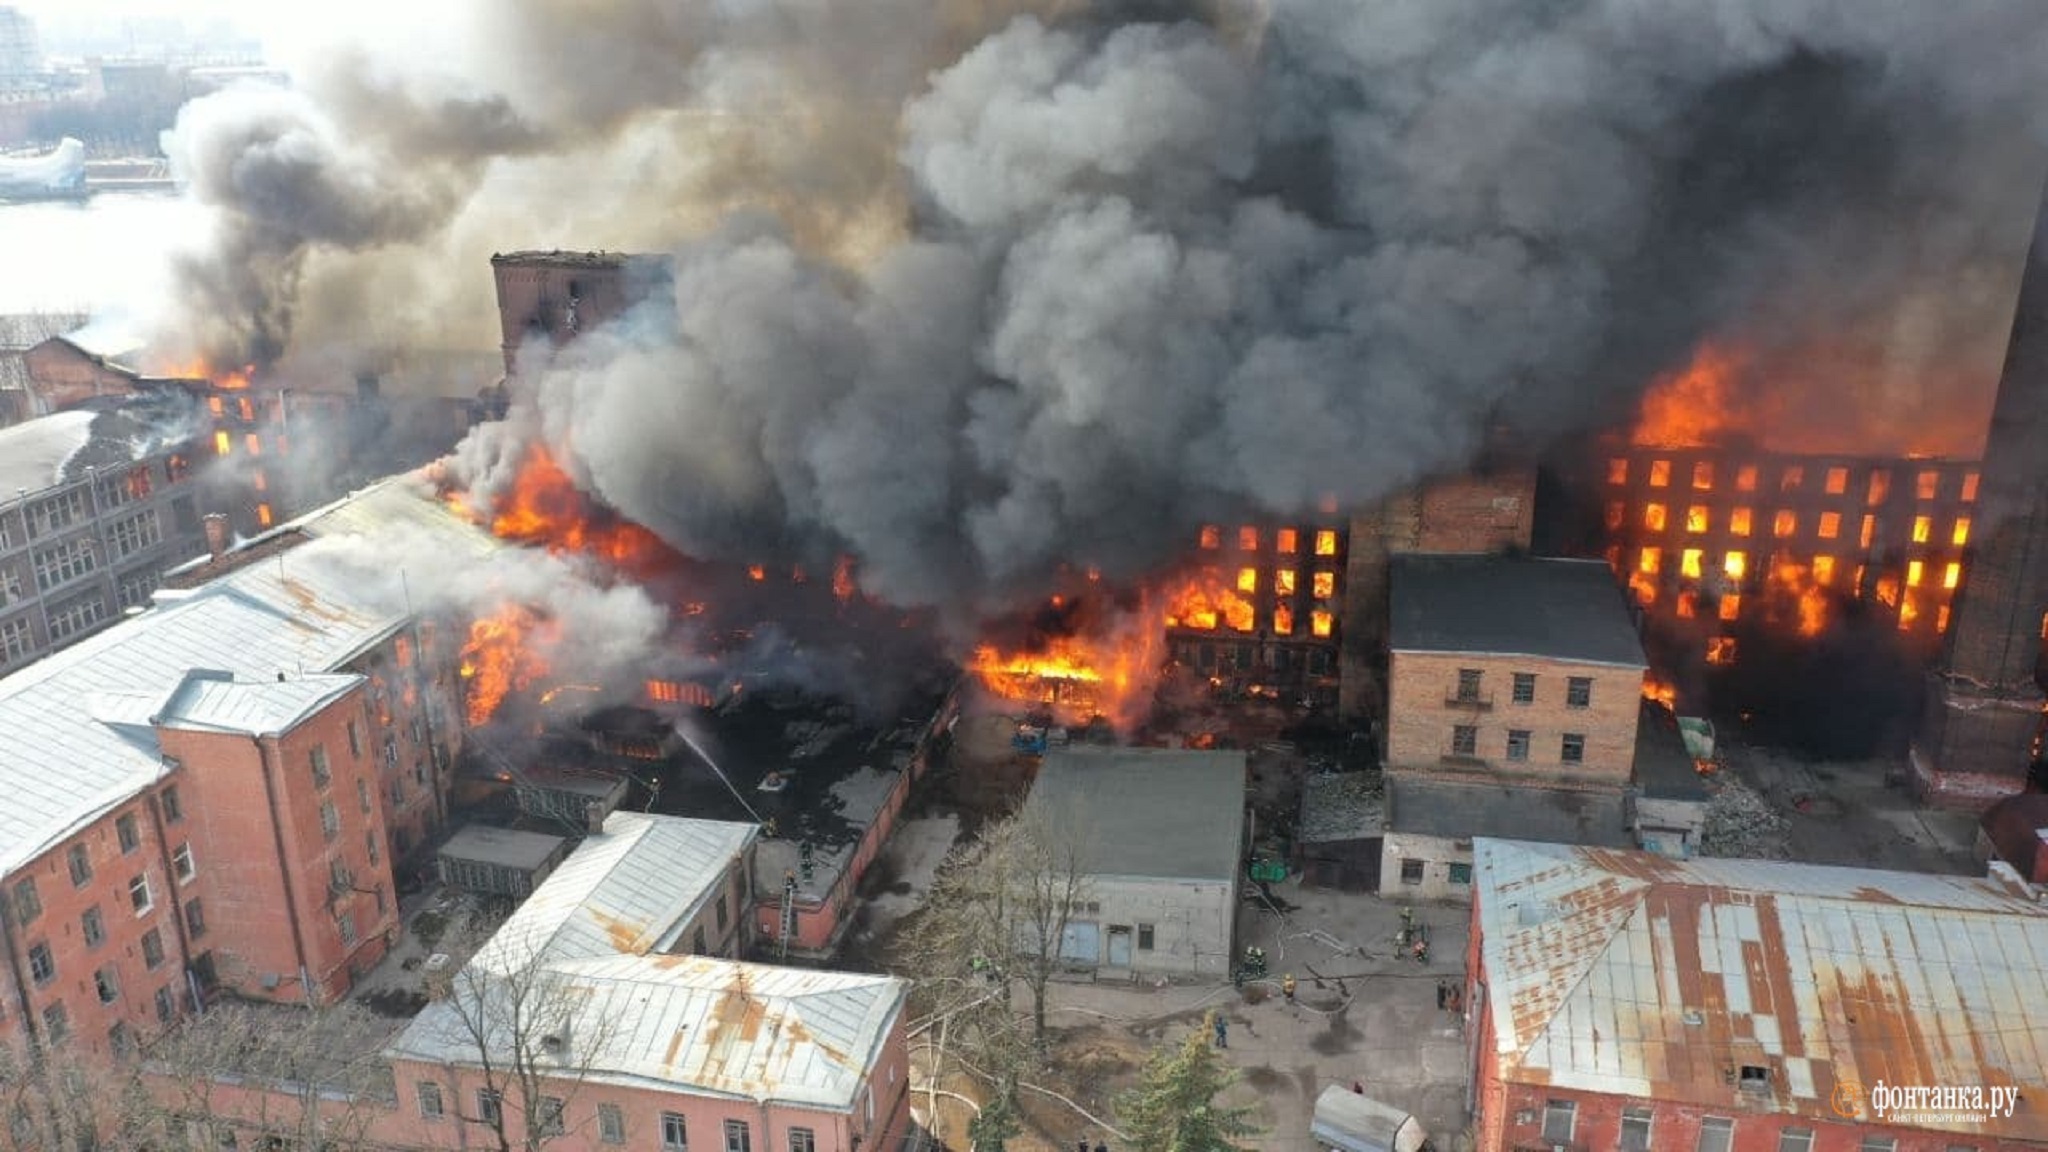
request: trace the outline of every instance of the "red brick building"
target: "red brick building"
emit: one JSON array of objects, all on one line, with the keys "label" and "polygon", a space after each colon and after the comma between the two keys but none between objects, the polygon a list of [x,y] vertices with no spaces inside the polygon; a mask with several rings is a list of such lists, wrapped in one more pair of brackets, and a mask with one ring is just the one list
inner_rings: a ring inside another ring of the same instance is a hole
[{"label": "red brick building", "polygon": [[[2048,910],[2017,877],[1976,879],[1739,860],[1676,861],[1640,852],[1481,839],[1467,959],[1466,1028],[1470,1054],[1470,1097],[1479,1152],[1686,1149],[1704,1152],[2002,1152],[2048,1146],[2048,991],[2040,961],[2048,954]],[[2008,1109],[1903,1113],[1884,1111],[1877,1087],[1998,1088]]]},{"label": "red brick building", "polygon": [[50,1042],[64,1037],[109,1052],[169,1022],[216,987],[263,1000],[327,1002],[350,986],[353,973],[377,962],[396,917],[393,861],[424,841],[444,817],[450,758],[460,736],[452,653],[392,590],[333,566],[303,562],[290,547],[402,518],[439,535],[451,555],[474,554],[497,544],[396,480],[289,528],[257,562],[236,569],[231,555],[213,559],[214,578],[187,589],[158,592],[156,607],[0,680],[0,902],[0,1042]]}]

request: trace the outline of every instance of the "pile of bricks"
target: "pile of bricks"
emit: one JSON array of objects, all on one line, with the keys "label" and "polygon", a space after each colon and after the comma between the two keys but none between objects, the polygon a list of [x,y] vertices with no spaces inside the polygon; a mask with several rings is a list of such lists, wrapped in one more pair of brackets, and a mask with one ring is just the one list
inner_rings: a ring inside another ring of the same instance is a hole
[{"label": "pile of bricks", "polygon": [[1719,789],[1710,802],[1701,835],[1700,854],[1711,857],[1783,860],[1790,857],[1789,822],[1757,792],[1735,779],[1724,777],[1719,782]]}]

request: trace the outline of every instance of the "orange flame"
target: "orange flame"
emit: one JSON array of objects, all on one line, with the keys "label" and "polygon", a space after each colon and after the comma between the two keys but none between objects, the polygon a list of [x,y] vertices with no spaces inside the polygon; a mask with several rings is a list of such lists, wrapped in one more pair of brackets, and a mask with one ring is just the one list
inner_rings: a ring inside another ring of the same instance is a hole
[{"label": "orange flame", "polygon": [[473,621],[460,658],[459,675],[467,684],[467,719],[471,726],[484,724],[494,716],[510,693],[527,690],[549,670],[539,651],[553,635],[554,626],[523,605],[508,602],[490,615]]},{"label": "orange flame", "polygon": [[1035,651],[1003,652],[991,644],[976,647],[968,666],[986,690],[1006,699],[1048,706],[1062,722],[1078,723],[1102,717],[1126,731],[1142,723],[1150,709],[1163,655],[1163,633],[1155,615],[1144,611],[1119,623],[1102,636],[1074,635],[1051,639]]},{"label": "orange flame", "polygon": [[1654,672],[1645,672],[1642,688],[1642,696],[1646,699],[1655,701],[1675,710],[1677,691],[1675,684]]},{"label": "orange flame", "polygon": [[1203,573],[1186,579],[1167,593],[1165,623],[1167,627],[1207,631],[1217,630],[1220,625],[1234,632],[1249,633],[1256,629],[1255,611],[1253,603],[1227,586],[1216,573]]},{"label": "orange flame", "polygon": [[[651,562],[670,553],[666,545],[649,530],[627,521],[594,517],[592,505],[546,448],[535,445],[528,448],[509,492],[499,496],[487,522],[491,533],[503,539],[542,546],[555,553],[572,552],[596,556],[621,565]],[[451,508],[474,522],[485,523],[483,513],[461,492],[443,496]]]},{"label": "orange flame", "polygon": [[1737,409],[1733,385],[1743,365],[1732,353],[1712,343],[1702,344],[1685,367],[1657,379],[1643,398],[1633,438],[1636,444],[1665,447],[1702,447],[1713,443],[1744,422],[1746,414]]}]

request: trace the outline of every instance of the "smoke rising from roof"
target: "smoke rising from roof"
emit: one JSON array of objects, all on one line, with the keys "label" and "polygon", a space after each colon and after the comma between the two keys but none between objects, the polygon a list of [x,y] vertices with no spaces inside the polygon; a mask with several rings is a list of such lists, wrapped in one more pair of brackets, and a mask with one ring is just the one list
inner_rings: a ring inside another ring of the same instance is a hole
[{"label": "smoke rising from roof", "polygon": [[[540,433],[602,498],[694,555],[749,560],[857,554],[871,594],[974,616],[1036,597],[1066,564],[1131,577],[1178,553],[1196,523],[1238,513],[1305,514],[1326,494],[1353,503],[1469,461],[1496,420],[1535,442],[1617,416],[1647,380],[1708,334],[1793,356],[1820,334],[1942,372],[1878,382],[1906,410],[1952,405],[1961,380],[1988,391],[2042,171],[2037,99],[2048,22],[2025,0],[1932,8],[1751,0],[1681,5],[1275,0],[1264,19],[1158,20],[1157,5],[896,0],[617,5],[606,17],[566,1],[487,6],[463,83],[355,82],[342,99],[196,102],[179,124],[175,155],[225,224],[211,255],[189,266],[209,345],[259,356],[371,335],[400,343],[449,324],[448,268],[483,288],[479,242],[672,250],[674,283],[617,323],[560,349],[530,348],[516,386],[524,417],[467,445],[463,462],[503,457],[507,438]],[[1817,409],[1854,405],[1867,381],[1826,379]],[[363,284],[409,285],[410,318]]]}]

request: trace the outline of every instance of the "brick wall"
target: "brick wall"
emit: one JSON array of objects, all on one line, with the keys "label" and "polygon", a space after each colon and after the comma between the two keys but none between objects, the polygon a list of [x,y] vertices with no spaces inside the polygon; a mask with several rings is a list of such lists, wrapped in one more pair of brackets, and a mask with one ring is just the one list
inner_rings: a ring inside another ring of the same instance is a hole
[{"label": "brick wall", "polygon": [[[633,302],[641,275],[634,273],[636,259],[615,254],[593,253],[528,253],[494,257],[492,262],[500,319],[505,370],[509,374],[521,343],[539,333],[558,344],[626,311]],[[572,321],[571,296],[576,300]]]},{"label": "brick wall", "polygon": [[[1527,657],[1399,652],[1393,654],[1386,755],[1389,769],[1436,773],[1474,772],[1604,784],[1623,784],[1631,777],[1643,670]],[[1568,681],[1576,676],[1592,680],[1589,706],[1576,708],[1568,703]],[[1568,733],[1584,736],[1584,760],[1575,765],[1562,761],[1563,736]],[[1458,700],[1461,669],[1480,670],[1480,685],[1474,700]],[[1529,750],[1525,762],[1509,759],[1508,743],[1511,730],[1529,732]],[[1528,704],[1514,701],[1514,674],[1535,674],[1534,697]],[[1476,729],[1473,753],[1454,752],[1454,728],[1461,725]]]},{"label": "brick wall", "polygon": [[1391,496],[1353,516],[1349,528],[1342,617],[1345,627],[1338,706],[1341,714],[1352,717],[1370,714],[1384,703],[1388,604],[1388,560],[1391,555],[1416,552],[1485,553],[1529,548],[1531,540],[1536,476],[1534,469],[1502,469],[1445,478]]},{"label": "brick wall", "polygon": [[96,397],[132,394],[136,381],[134,375],[108,366],[62,338],[53,337],[28,350],[23,357],[30,379],[32,415],[42,415],[67,409]]},{"label": "brick wall", "polygon": [[[186,806],[202,868],[197,896],[204,900],[205,935],[194,946],[214,953],[214,969],[222,986],[257,999],[329,1001],[348,989],[351,967],[367,968],[382,954],[383,934],[396,926],[397,906],[376,787],[361,689],[346,694],[280,737],[160,729],[165,752],[188,767]],[[326,760],[326,784],[319,783],[313,766],[316,749]]]},{"label": "brick wall", "polygon": [[[181,822],[160,823],[151,797],[139,797],[105,813],[86,828],[0,880],[6,896],[0,911],[9,917],[8,971],[21,977],[0,1017],[0,1034],[15,1042],[30,1034],[47,1043],[60,1031],[88,1050],[104,1055],[116,1048],[118,1028],[128,1040],[145,1038],[160,1027],[159,1012],[173,1018],[183,1007],[185,950],[177,911],[182,888],[175,878],[174,851],[187,840]],[[73,856],[80,860],[80,880],[74,881]]]}]

